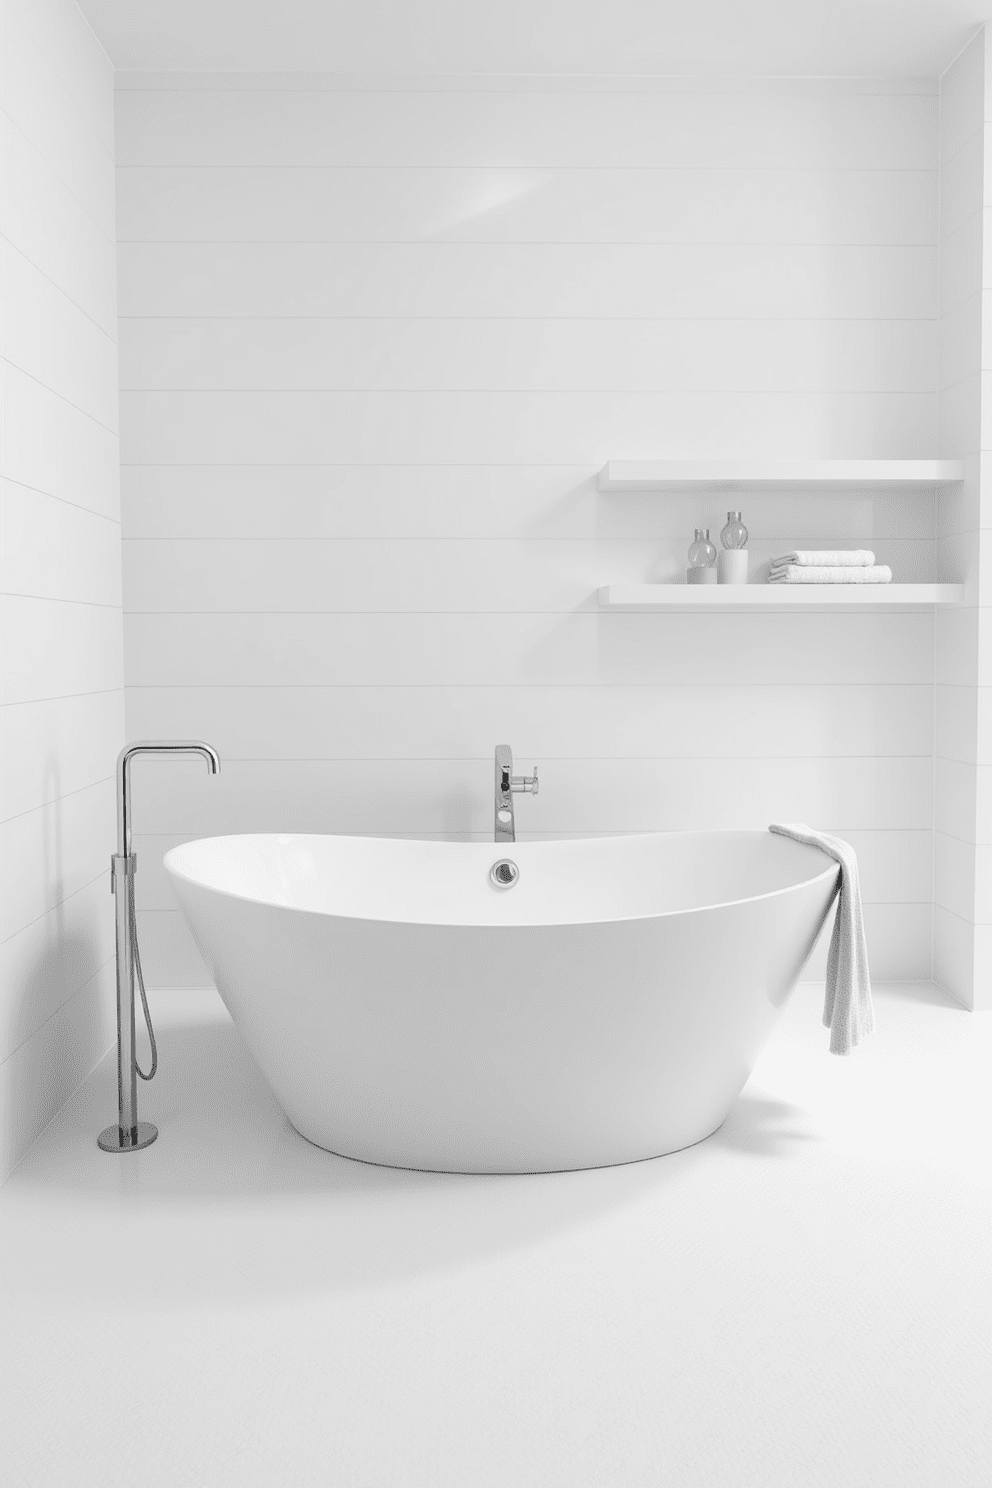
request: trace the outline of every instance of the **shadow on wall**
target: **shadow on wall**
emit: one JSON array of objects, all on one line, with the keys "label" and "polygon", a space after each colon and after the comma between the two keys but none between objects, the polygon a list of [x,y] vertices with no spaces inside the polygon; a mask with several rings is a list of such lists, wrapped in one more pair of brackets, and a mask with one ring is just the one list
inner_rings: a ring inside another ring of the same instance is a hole
[{"label": "shadow on wall", "polygon": [[94,926],[74,921],[66,907],[60,770],[56,760],[46,763],[42,816],[41,903],[46,907],[38,920],[25,927],[9,960],[7,993],[12,1006],[12,1045],[20,1055],[11,1067],[11,1087],[6,1111],[3,1162],[15,1162],[44,1125],[63,1104],[92,1066],[94,1043],[100,1052],[107,1046],[91,1027],[81,1031],[71,1018],[56,1018],[56,1014],[97,975],[106,958]]},{"label": "shadow on wall", "polygon": [[[85,1078],[114,1035],[113,1022],[108,1000],[105,1008],[94,1006],[93,1015],[98,1026],[81,1031],[73,1019],[50,1018],[25,1044],[10,1069],[2,1153],[0,1157],[0,1182]],[[39,985],[45,970],[38,969]]]},{"label": "shadow on wall", "polygon": [[[98,972],[106,959],[95,926],[74,919],[71,907],[67,910],[64,858],[60,767],[54,759],[46,763],[44,787],[42,873],[42,896],[45,912],[36,926],[36,935],[24,937],[26,953],[24,964],[12,967],[17,983],[9,992],[16,1006],[15,1025],[20,1034],[19,1044],[36,1032]],[[60,1099],[67,1097],[72,1086],[67,1087]],[[64,1061],[66,1069],[72,1068],[71,1061]]]},{"label": "shadow on wall", "polygon": [[[598,1223],[623,1206],[646,1203],[657,1208],[661,1260],[673,1215],[700,1204],[699,1184],[713,1164],[715,1146],[760,1159],[788,1156],[796,1144],[816,1140],[799,1109],[745,1091],[723,1129],[705,1142],[670,1156],[620,1167],[571,1173],[509,1176],[436,1174],[390,1169],[341,1158],[310,1145],[294,1131],[271,1095],[234,1025],[227,1019],[160,1030],[161,1072],[154,1085],[141,1091],[141,1115],[159,1125],[160,1140],[144,1153],[113,1159],[97,1150],[96,1134],[117,1107],[115,1059],[109,1057],[44,1137],[6,1192],[11,1205],[26,1194],[34,1213],[45,1189],[63,1206],[66,1185],[75,1186],[79,1208],[72,1255],[62,1255],[54,1235],[52,1263],[82,1292],[121,1301],[199,1295],[235,1305],[250,1297],[330,1292],[404,1281],[430,1272],[451,1271],[540,1245],[555,1235]],[[99,1260],[112,1234],[115,1253],[113,1269]],[[155,1247],[154,1274],[141,1257],[146,1243]]]}]

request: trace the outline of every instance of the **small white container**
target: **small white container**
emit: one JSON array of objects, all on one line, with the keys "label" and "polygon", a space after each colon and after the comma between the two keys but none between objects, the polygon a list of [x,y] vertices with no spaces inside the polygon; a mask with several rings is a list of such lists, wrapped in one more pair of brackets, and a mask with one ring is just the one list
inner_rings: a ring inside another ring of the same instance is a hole
[{"label": "small white container", "polygon": [[744,585],[748,584],[748,550],[744,548],[719,550],[717,562],[719,584]]}]

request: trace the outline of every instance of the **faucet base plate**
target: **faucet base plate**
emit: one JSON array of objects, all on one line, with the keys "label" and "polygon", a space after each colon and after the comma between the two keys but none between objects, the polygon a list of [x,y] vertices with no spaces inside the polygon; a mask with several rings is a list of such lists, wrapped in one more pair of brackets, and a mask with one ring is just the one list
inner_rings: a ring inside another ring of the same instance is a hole
[{"label": "faucet base plate", "polygon": [[104,1151],[118,1153],[136,1151],[151,1145],[158,1137],[158,1128],[151,1122],[139,1121],[136,1127],[126,1131],[116,1124],[108,1127],[101,1132],[98,1138],[98,1146]]}]

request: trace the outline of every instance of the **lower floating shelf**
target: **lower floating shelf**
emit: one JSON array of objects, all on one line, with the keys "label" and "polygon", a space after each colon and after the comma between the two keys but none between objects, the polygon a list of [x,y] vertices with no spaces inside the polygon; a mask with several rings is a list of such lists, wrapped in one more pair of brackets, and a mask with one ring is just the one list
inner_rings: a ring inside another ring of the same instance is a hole
[{"label": "lower floating shelf", "polygon": [[956,605],[963,603],[964,586],[960,584],[932,583],[915,583],[867,585],[798,585],[776,584],[722,585],[673,584],[647,585],[610,585],[599,588],[599,604],[601,609],[635,611],[713,611],[833,609],[921,608]]}]

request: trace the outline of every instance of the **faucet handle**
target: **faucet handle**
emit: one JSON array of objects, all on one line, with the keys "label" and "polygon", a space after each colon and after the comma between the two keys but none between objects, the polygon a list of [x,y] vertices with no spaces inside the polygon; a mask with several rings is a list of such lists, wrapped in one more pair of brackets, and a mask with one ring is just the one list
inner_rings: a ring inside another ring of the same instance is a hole
[{"label": "faucet handle", "polygon": [[529,777],[523,776],[515,776],[510,778],[510,790],[516,793],[530,793],[536,796],[539,792],[538,767],[535,766],[533,775]]}]

